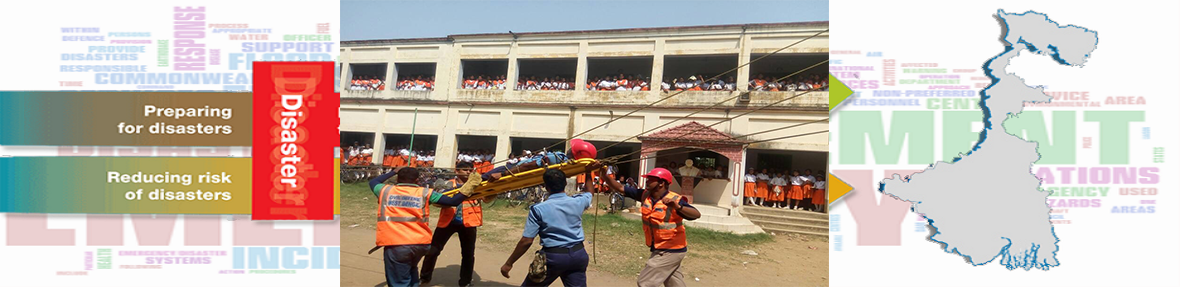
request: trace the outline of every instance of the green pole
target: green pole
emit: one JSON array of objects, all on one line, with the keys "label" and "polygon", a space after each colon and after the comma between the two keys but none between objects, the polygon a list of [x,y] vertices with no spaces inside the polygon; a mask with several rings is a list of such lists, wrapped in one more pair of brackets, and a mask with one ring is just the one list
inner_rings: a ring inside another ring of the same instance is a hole
[{"label": "green pole", "polygon": [[416,130],[416,121],[418,112],[418,108],[415,108],[415,110],[413,120],[412,129],[409,147],[408,147],[410,151],[410,156],[409,158],[411,166],[415,159],[416,155],[415,155],[413,147],[413,143]]}]

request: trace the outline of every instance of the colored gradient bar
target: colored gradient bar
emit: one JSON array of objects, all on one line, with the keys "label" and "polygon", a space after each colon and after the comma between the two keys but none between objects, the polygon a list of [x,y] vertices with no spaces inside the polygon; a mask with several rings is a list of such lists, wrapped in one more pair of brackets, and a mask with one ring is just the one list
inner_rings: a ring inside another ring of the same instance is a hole
[{"label": "colored gradient bar", "polygon": [[[251,146],[251,93],[187,92],[0,92],[0,145],[42,145],[139,146]],[[166,117],[153,115],[145,116],[145,104],[161,108],[231,109],[230,118],[212,117]],[[173,126],[228,126],[232,128],[229,134],[183,134],[151,133],[151,127],[158,124]],[[119,123],[144,126],[137,134],[120,133]]]},{"label": "colored gradient bar", "polygon": [[[177,158],[133,157],[7,157],[0,160],[0,212],[33,213],[192,214],[249,214],[251,210],[251,160],[247,158]],[[108,182],[108,171],[124,174],[191,174],[191,183],[130,183]],[[150,200],[149,195],[155,189],[185,192],[228,192],[229,200],[207,200],[203,199],[181,200]],[[229,175],[230,183],[201,183],[200,175],[220,175],[224,172]],[[141,200],[127,200],[128,191],[133,193],[143,188]]]}]

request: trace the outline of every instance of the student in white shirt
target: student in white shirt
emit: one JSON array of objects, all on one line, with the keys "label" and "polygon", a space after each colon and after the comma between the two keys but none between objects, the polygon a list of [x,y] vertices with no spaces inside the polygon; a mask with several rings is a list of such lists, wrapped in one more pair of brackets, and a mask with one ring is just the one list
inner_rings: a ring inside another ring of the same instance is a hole
[{"label": "student in white shirt", "polygon": [[827,204],[826,191],[827,183],[824,176],[823,172],[819,172],[814,186],[812,198],[812,202],[813,211],[821,212],[825,212]]},{"label": "student in white shirt", "polygon": [[796,170],[792,172],[793,176],[790,177],[791,188],[788,194],[789,206],[788,208],[793,209],[797,209],[800,207],[800,203],[803,196],[803,186],[805,179],[804,177],[800,175],[799,171]]},{"label": "student in white shirt", "polygon": [[803,182],[803,198],[800,204],[803,209],[808,210],[812,209],[811,203],[813,190],[816,179],[812,174],[811,169],[805,169],[802,176]]},{"label": "student in white shirt", "polygon": [[745,174],[744,179],[744,196],[746,205],[753,205],[757,194],[756,185],[757,178],[755,172],[753,168],[749,168]]},{"label": "student in white shirt", "polygon": [[766,201],[768,197],[769,193],[769,188],[768,184],[770,179],[769,175],[767,173],[767,169],[762,169],[762,171],[756,175],[758,192],[757,197],[758,200],[757,205],[763,206],[767,205]]},{"label": "student in white shirt", "polygon": [[785,186],[789,186],[787,181],[784,177],[784,174],[780,172],[775,175],[769,182],[772,190],[771,194],[772,200],[772,208],[780,208],[784,207],[783,200],[787,191]]}]

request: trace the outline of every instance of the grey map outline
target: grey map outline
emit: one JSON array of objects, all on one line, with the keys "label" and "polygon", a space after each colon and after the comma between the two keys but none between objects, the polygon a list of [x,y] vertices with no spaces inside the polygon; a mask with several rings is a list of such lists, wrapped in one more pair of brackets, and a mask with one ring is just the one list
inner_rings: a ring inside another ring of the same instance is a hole
[{"label": "grey map outline", "polygon": [[882,182],[879,191],[912,204],[912,210],[926,216],[932,233],[927,240],[939,243],[945,252],[963,256],[969,265],[980,266],[1000,258],[999,263],[1010,270],[1035,268],[1046,270],[1059,265],[1056,256],[1059,241],[1051,226],[1047,196],[1051,193],[1040,189],[1041,180],[1031,172],[1032,164],[1040,158],[1036,142],[1029,142],[1006,132],[1003,123],[1006,119],[1018,116],[1026,102],[1047,102],[1052,99],[1044,93],[1044,87],[1029,87],[1020,76],[1006,72],[1009,61],[1023,51],[1048,56],[1061,65],[1081,67],[1097,47],[1097,32],[1074,25],[1061,26],[1043,14],[1031,10],[1020,14],[1006,13],[1001,9],[994,15],[1001,25],[1001,38],[1006,50],[984,63],[983,70],[993,82],[980,92],[985,124],[978,142],[967,154],[961,154],[951,162],[938,161],[925,170],[905,177],[895,174]]}]

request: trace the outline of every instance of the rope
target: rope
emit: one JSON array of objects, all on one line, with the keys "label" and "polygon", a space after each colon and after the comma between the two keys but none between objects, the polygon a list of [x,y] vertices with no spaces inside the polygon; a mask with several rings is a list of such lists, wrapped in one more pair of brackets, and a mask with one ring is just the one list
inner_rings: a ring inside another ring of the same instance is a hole
[{"label": "rope", "polygon": [[[823,131],[812,132],[800,134],[798,134],[763,140],[754,141],[738,143],[734,145],[746,145],[750,144],[777,140],[804,136],[818,134],[823,133],[827,133],[828,129]],[[693,148],[692,150],[674,153],[665,154],[661,156],[668,156],[684,154],[700,151],[707,151],[707,149],[697,148]],[[617,164],[627,163],[651,158],[655,157],[657,156],[644,156],[639,158],[617,162]],[[783,128],[777,128],[773,130],[780,130]],[[799,126],[804,124],[793,125],[795,126]]]},{"label": "rope", "polygon": [[[715,103],[710,106],[693,112],[689,114],[663,124],[635,135],[619,141],[601,149],[605,150],[631,139],[635,138],[652,131],[657,130],[671,124],[690,117],[698,113],[706,111],[724,103],[726,103],[742,95],[742,93]],[[829,62],[829,60],[825,60],[775,80],[776,82],[796,75],[807,71],[811,69]]]},{"label": "rope", "polygon": [[[695,130],[670,139],[666,139],[654,144],[656,145],[661,144],[684,138],[684,137],[717,125],[723,123],[731,121],[739,117],[747,115],[792,99],[800,97],[814,91],[815,90],[809,90],[809,91],[789,97],[744,113],[731,117],[730,117],[707,126],[703,126]],[[644,149],[640,149],[626,154],[624,155],[630,155],[641,152]]]}]

